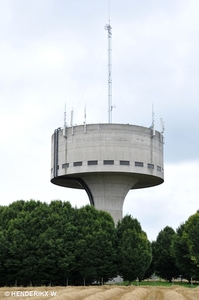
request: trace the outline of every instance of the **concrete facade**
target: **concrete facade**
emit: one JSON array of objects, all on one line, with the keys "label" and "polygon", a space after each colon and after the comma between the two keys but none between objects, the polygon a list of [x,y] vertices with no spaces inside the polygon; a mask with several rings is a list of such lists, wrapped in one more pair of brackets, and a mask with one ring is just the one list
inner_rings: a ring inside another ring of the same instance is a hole
[{"label": "concrete facade", "polygon": [[73,188],[85,189],[92,204],[98,209],[108,211],[112,216],[116,224],[122,217],[123,202],[129,190],[154,186],[163,183],[164,179],[163,144],[163,137],[161,133],[157,131],[153,132],[151,128],[126,124],[91,124],[87,125],[81,125],[62,129],[60,128],[56,129],[51,140],[51,182],[61,186]]}]

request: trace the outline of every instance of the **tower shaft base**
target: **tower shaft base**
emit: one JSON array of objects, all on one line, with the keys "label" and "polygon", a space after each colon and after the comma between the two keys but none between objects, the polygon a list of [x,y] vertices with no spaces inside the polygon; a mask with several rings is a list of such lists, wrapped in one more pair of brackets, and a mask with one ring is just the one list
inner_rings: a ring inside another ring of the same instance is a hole
[{"label": "tower shaft base", "polygon": [[94,207],[99,210],[102,210],[110,213],[115,223],[122,219],[123,204],[126,196],[130,189],[136,184],[138,180],[134,178],[130,174],[123,175],[125,174],[103,173],[99,173],[94,176],[91,174],[87,174],[81,177],[89,189],[90,194],[93,198]]}]

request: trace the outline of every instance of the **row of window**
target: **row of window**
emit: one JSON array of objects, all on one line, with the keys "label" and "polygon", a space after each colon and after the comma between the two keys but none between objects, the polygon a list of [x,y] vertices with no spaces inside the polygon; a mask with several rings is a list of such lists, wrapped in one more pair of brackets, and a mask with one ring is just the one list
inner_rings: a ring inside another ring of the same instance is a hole
[{"label": "row of window", "polygon": [[[90,166],[94,165],[98,165],[98,161],[96,160],[91,160],[87,162],[87,165]],[[114,165],[114,160],[104,160],[103,163],[105,165]],[[120,160],[120,165],[124,165],[126,166],[130,165],[130,161],[122,160]],[[134,162],[134,165],[137,167],[144,167],[144,163],[142,162]],[[73,162],[73,167],[82,166],[82,161],[76,161],[78,162]],[[154,169],[154,164],[148,163],[147,166],[150,169]],[[62,168],[67,168],[69,167],[69,163],[64,163],[66,164],[62,164]],[[159,166],[157,166],[157,170],[160,171],[161,171],[161,167]]]}]

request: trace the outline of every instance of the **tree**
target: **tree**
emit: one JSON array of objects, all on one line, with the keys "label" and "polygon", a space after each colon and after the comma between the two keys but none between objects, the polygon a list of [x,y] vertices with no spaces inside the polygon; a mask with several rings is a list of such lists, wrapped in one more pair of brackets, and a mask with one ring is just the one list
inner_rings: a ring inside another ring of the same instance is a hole
[{"label": "tree", "polygon": [[152,259],[151,263],[149,267],[146,271],[144,275],[144,279],[147,279],[151,277],[155,272],[155,262],[154,258],[155,246],[156,242],[154,241],[151,242],[152,254]]},{"label": "tree", "polygon": [[31,282],[35,285],[54,283],[55,284],[66,284],[66,281],[71,271],[74,267],[74,237],[76,233],[73,223],[73,210],[70,204],[66,202],[54,201],[49,205],[45,203],[37,202],[31,200],[26,202],[16,202],[8,207],[1,209],[0,212],[4,217],[1,224],[0,247],[0,271],[2,275],[0,278],[0,284],[13,285],[17,281],[21,285],[27,285]]},{"label": "tree", "polygon": [[6,262],[8,258],[9,258],[8,253],[10,247],[10,243],[7,240],[4,232],[1,227],[0,232],[0,286],[6,286],[9,278],[9,273],[6,266]]},{"label": "tree", "polygon": [[189,251],[189,255],[191,260],[196,268],[196,272],[194,273],[198,274],[199,268],[199,211],[197,211],[197,213],[189,217],[188,221],[185,224],[185,229],[184,227],[185,232],[184,232],[187,238],[187,244]]},{"label": "tree", "polygon": [[183,277],[189,280],[192,278],[197,280],[199,277],[199,245],[199,210],[194,215],[190,216],[186,222],[180,226],[177,230],[176,236],[173,242],[172,247],[172,251],[176,261],[177,266],[178,266]]},{"label": "tree", "polygon": [[[34,285],[42,285],[51,283],[54,285],[64,285],[68,282],[74,284],[83,284],[83,279],[88,285],[94,281],[105,281],[121,273],[126,278],[130,280],[137,278],[142,279],[151,261],[151,247],[146,235],[142,230],[138,221],[128,216],[121,221],[116,229],[112,217],[106,212],[97,210],[91,206],[86,206],[79,209],[71,207],[70,203],[57,200],[53,201],[49,204],[31,200],[27,201],[20,200],[13,203],[7,207],[0,206],[0,285],[14,285],[16,281],[18,285],[27,285],[31,283]],[[118,267],[118,261],[122,263]]]},{"label": "tree", "polygon": [[123,276],[124,280],[128,280],[130,281],[134,280],[138,277],[141,281],[143,278],[146,271],[150,265],[152,257],[152,252],[150,242],[148,241],[146,233],[142,229],[140,223],[135,219],[134,219],[129,215],[124,217],[121,221],[118,222],[117,228],[118,250],[118,255],[119,273]]},{"label": "tree", "polygon": [[176,234],[172,227],[167,226],[162,230],[161,230],[157,237],[156,241],[154,243],[153,263],[155,271],[155,273],[162,277],[163,278],[168,280],[171,282],[173,277],[174,278],[180,274],[179,272],[180,272],[177,266],[176,265],[175,260],[172,254],[171,249],[172,242],[175,235]]},{"label": "tree", "polygon": [[96,210],[94,207],[88,205],[76,211],[76,220],[75,225],[77,229],[77,234],[75,240],[75,250],[76,266],[74,272],[74,281],[77,284],[82,284],[84,279],[87,284],[93,281],[99,281],[103,278],[104,281],[111,277],[115,276],[117,274],[116,261],[116,244],[115,246],[116,235],[114,223],[112,217],[108,213],[101,211]]},{"label": "tree", "polygon": [[68,281],[75,284],[82,283],[84,277],[89,284],[94,280],[107,279],[117,274],[116,257],[116,232],[113,220],[108,213],[97,210],[89,205],[78,210],[71,207],[70,203],[59,201],[53,201],[49,204],[43,203],[39,201],[24,201],[20,200],[13,203],[7,207],[0,207],[0,285],[14,285],[16,281],[20,285],[27,285],[31,282],[34,285],[48,284],[51,283],[55,285],[65,285]]}]

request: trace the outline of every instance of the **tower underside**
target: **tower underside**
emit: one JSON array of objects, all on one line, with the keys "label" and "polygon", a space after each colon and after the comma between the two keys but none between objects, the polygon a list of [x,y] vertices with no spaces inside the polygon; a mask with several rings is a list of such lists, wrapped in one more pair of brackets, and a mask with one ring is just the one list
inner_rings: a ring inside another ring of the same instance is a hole
[{"label": "tower underside", "polygon": [[110,213],[116,223],[122,219],[122,213],[124,200],[129,190],[154,186],[163,183],[164,179],[163,156],[163,138],[162,134],[158,132],[154,132],[149,128],[126,124],[89,124],[55,130],[51,143],[52,146],[51,151],[51,182],[60,186],[81,189],[85,189],[88,195],[91,204],[95,206],[97,209],[106,211]]}]

